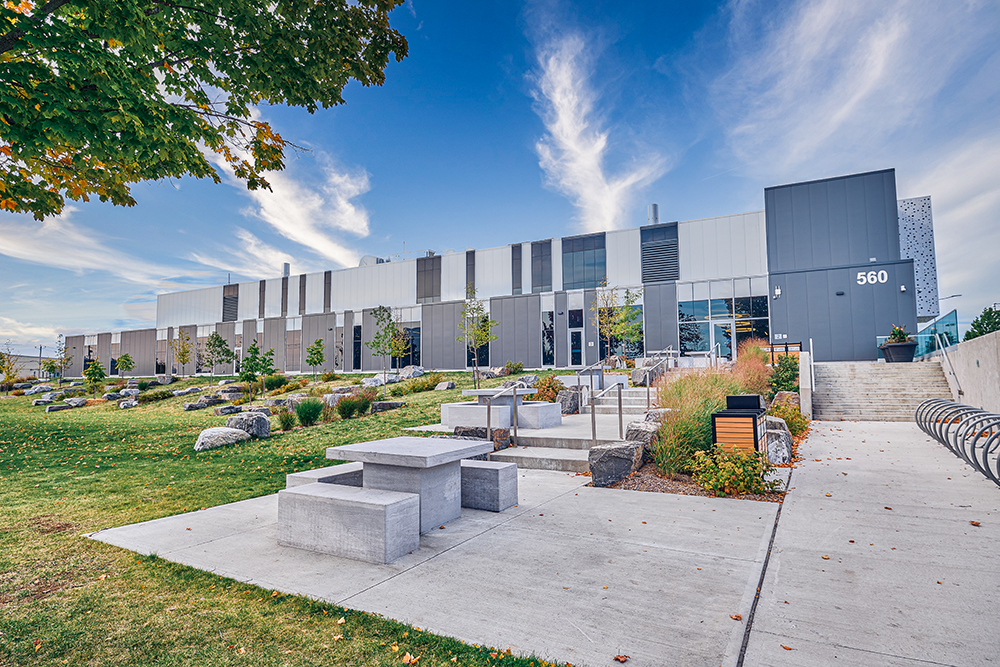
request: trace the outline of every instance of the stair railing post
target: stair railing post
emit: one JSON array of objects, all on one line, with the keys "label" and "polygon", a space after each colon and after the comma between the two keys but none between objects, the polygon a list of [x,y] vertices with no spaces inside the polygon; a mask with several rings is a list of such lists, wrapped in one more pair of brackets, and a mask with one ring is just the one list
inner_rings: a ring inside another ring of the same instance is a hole
[{"label": "stair railing post", "polygon": [[622,386],[620,383],[616,383],[617,387],[618,401],[619,431],[620,440],[624,440],[623,422],[622,399]]},{"label": "stair railing post", "polygon": [[514,441],[516,445],[517,439],[518,416],[517,409],[517,402],[518,398],[517,389],[516,386],[513,390],[513,427]]},{"label": "stair railing post", "polygon": [[486,406],[487,404],[487,419],[486,430],[487,440],[492,441],[491,431],[491,427],[492,397],[487,397]]},{"label": "stair railing post", "polygon": [[648,366],[645,375],[646,392],[647,406],[647,413],[650,409],[650,390],[649,373]]},{"label": "stair railing post", "polygon": [[592,418],[592,438],[593,446],[596,447],[597,445],[596,411],[596,403],[593,391],[591,391],[589,395],[590,399],[590,407]]}]

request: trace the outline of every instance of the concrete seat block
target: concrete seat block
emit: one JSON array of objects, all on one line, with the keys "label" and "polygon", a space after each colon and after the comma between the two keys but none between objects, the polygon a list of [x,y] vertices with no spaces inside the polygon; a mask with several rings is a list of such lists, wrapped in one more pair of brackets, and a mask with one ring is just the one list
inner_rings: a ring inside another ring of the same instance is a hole
[{"label": "concrete seat block", "polygon": [[286,474],[286,488],[289,489],[312,483],[324,483],[358,487],[363,486],[363,464],[359,462],[353,462],[338,465]]},{"label": "concrete seat block", "polygon": [[507,462],[468,460],[461,460],[462,507],[495,512],[501,512],[518,504],[517,479],[517,464]]},{"label": "concrete seat block", "polygon": [[417,549],[419,544],[420,505],[419,496],[414,494],[317,482],[279,491],[278,496],[278,544],[378,564],[387,564]]},{"label": "concrete seat block", "polygon": [[518,424],[519,428],[538,429],[555,427],[562,425],[562,407],[560,403],[552,403],[545,401],[527,401],[518,406]]},{"label": "concrete seat block", "polygon": [[[449,427],[485,427],[487,423],[487,406],[471,402],[457,402],[441,404],[441,422]],[[498,428],[511,428],[511,406],[494,404],[491,408],[491,427]]]}]

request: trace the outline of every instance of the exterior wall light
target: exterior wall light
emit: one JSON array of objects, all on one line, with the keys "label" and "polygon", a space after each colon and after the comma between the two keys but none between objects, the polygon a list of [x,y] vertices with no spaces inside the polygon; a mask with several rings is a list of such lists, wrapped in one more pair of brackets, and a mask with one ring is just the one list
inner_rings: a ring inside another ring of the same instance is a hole
[{"label": "exterior wall light", "polygon": [[781,297],[781,290],[780,286],[775,286],[774,291],[774,295],[773,297],[775,300]]},{"label": "exterior wall light", "polygon": [[900,292],[906,292],[906,288],[905,285],[901,285],[900,288]]}]

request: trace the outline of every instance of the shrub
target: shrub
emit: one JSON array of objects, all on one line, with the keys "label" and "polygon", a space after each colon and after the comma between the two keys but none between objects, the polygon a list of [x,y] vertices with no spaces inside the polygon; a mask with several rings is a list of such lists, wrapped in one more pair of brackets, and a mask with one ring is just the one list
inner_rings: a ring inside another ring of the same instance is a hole
[{"label": "shrub", "polygon": [[565,388],[562,382],[554,375],[549,375],[540,378],[533,386],[536,390],[535,394],[531,396],[531,400],[555,402],[559,392]]},{"label": "shrub", "polygon": [[[140,393],[138,396],[134,397],[139,404],[144,404],[163,400],[173,398],[173,394],[171,390],[165,389],[156,391]],[[70,393],[68,391],[65,397],[69,397]]]},{"label": "shrub", "polygon": [[[668,450],[659,455],[661,460],[680,462],[686,452],[709,451],[712,447],[711,414],[726,407],[726,395],[743,393],[743,389],[736,374],[707,368],[702,372],[686,375],[660,388],[660,407],[672,409],[661,427],[654,448],[654,460],[657,455],[657,450],[663,448]],[[685,470],[685,466],[678,469],[660,469],[665,475]]]},{"label": "shrub", "polygon": [[690,470],[690,462],[695,450],[688,442],[677,439],[665,440],[663,435],[665,431],[664,425],[661,425],[654,440],[651,444],[651,448],[654,464],[663,475],[670,477],[678,473]]},{"label": "shrub", "polygon": [[336,373],[332,371],[329,371],[322,374],[321,378],[323,382],[330,382],[338,380],[339,378]]},{"label": "shrub", "polygon": [[303,388],[307,386],[310,380],[306,377],[300,377],[298,380],[298,384],[299,388]]},{"label": "shrub", "polygon": [[279,427],[282,431],[287,431],[292,429],[296,423],[296,417],[295,413],[287,409],[282,409],[274,413],[278,421]]},{"label": "shrub", "polygon": [[505,367],[510,375],[514,375],[522,373],[524,368],[522,362],[516,362],[508,360],[505,365]]},{"label": "shrub", "polygon": [[359,406],[359,398],[352,396],[346,396],[338,401],[335,408],[338,415],[343,419],[349,419],[353,417],[358,410]]},{"label": "shrub", "polygon": [[372,404],[377,398],[377,391],[372,387],[361,392],[357,397],[358,403],[356,414],[360,416],[368,412]]},{"label": "shrub", "polygon": [[765,481],[764,475],[775,468],[763,453],[744,453],[734,448],[728,451],[716,446],[713,450],[696,452],[692,460],[692,469],[696,480],[705,490],[710,491],[717,497],[750,493],[758,494],[772,492],[781,486],[780,480]]},{"label": "shrub", "polygon": [[744,393],[757,394],[767,396],[771,390],[770,378],[772,373],[767,364],[769,357],[764,348],[768,345],[768,341],[761,339],[746,339],[737,347],[737,360],[734,367],[733,372]]},{"label": "shrub", "polygon": [[303,426],[311,426],[315,424],[322,413],[325,402],[312,398],[297,403],[295,407],[295,412],[298,418],[299,423]]},{"label": "shrub", "polygon": [[13,390],[12,395],[15,396],[23,396],[24,394],[24,390],[18,389],[17,390]]},{"label": "shrub", "polygon": [[778,391],[789,391],[798,392],[799,366],[797,357],[785,355],[778,357],[777,362],[772,370],[770,381],[771,388],[768,397],[770,400]]},{"label": "shrub", "polygon": [[323,400],[323,404],[322,411],[320,417],[320,421],[326,423],[334,421],[337,415],[336,407],[331,406],[324,401]]},{"label": "shrub", "polygon": [[137,388],[141,391],[146,391],[149,387],[149,382],[147,381],[139,381],[137,384]]},{"label": "shrub", "polygon": [[405,383],[397,383],[388,388],[388,393],[394,397],[399,397],[404,396],[407,392],[407,388]]},{"label": "shrub", "polygon": [[410,380],[406,385],[404,393],[418,393],[433,390],[439,383],[443,381],[443,375],[440,373],[430,373],[414,379]]},{"label": "shrub", "polygon": [[801,414],[799,407],[788,404],[773,404],[768,411],[769,415],[783,419],[786,423],[792,435],[797,437],[805,433],[809,426],[809,421],[805,416]]},{"label": "shrub", "polygon": [[264,378],[264,385],[267,390],[273,390],[285,386],[288,382],[288,378],[282,375],[269,375]]}]

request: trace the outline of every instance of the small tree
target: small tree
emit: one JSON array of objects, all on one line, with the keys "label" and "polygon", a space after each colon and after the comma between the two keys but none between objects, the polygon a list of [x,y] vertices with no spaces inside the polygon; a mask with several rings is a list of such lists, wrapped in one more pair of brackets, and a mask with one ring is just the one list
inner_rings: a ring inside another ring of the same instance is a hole
[{"label": "small tree", "polygon": [[[60,374],[60,367],[58,362],[53,359],[45,359],[42,363],[42,368],[48,375],[50,379],[55,377]],[[60,377],[60,383],[61,381],[61,375]]]},{"label": "small tree", "polygon": [[2,373],[8,396],[10,394],[11,386],[17,379],[21,370],[22,366],[17,360],[17,356],[13,353],[11,340],[7,340],[4,344],[3,348],[0,352],[0,375]]},{"label": "small tree", "polygon": [[314,381],[316,374],[316,367],[321,366],[325,361],[325,353],[323,339],[316,339],[316,341],[311,345],[307,347],[306,365],[313,369]]},{"label": "small tree", "polygon": [[986,307],[981,314],[972,321],[970,328],[965,334],[964,339],[966,341],[1000,330],[1000,309],[995,309],[992,307]]},{"label": "small tree", "polygon": [[485,303],[476,298],[476,289],[469,283],[466,292],[466,299],[458,326],[461,335],[456,340],[465,344],[466,348],[472,352],[474,372],[473,376],[475,387],[479,389],[478,368],[478,350],[483,346],[498,338],[491,330],[499,323],[489,318]]},{"label": "small tree", "polygon": [[58,365],[59,384],[61,384],[66,373],[72,366],[73,362],[72,354],[66,349],[64,336],[60,334],[57,341],[55,358],[54,360]]},{"label": "small tree", "polygon": [[214,369],[216,365],[232,363],[235,358],[235,354],[223,337],[217,331],[211,333],[206,342],[204,355],[205,361],[210,366],[210,377],[214,382]]},{"label": "small tree", "polygon": [[372,313],[376,326],[376,332],[371,341],[365,343],[372,353],[381,358],[381,362],[383,378],[385,377],[385,358],[393,353],[393,341],[395,330],[395,324],[392,311],[389,307],[380,304]]},{"label": "small tree", "polygon": [[254,384],[257,380],[260,367],[261,357],[260,350],[256,340],[244,351],[240,366],[239,379],[247,384],[247,389],[250,402],[252,405],[254,392]]},{"label": "small tree", "polygon": [[98,357],[97,357],[84,369],[83,374],[87,381],[95,397],[97,389],[102,382],[107,378],[106,372]]},{"label": "small tree", "polygon": [[126,353],[118,357],[116,364],[123,377],[125,373],[132,371],[135,367],[135,363],[130,354]]},{"label": "small tree", "polygon": [[591,308],[594,324],[600,338],[604,341],[606,358],[613,356],[614,346],[619,342],[623,343],[623,355],[627,360],[629,343],[635,344],[642,340],[642,321],[639,315],[639,310],[634,304],[642,295],[641,289],[635,291],[625,288],[623,296],[619,294],[619,288],[609,288],[605,279],[596,294]]},{"label": "small tree", "polygon": [[397,367],[401,367],[401,358],[410,353],[410,340],[409,335],[403,330],[401,319],[401,313],[397,312],[394,324],[391,345],[391,357],[397,360]]},{"label": "small tree", "polygon": [[179,330],[178,335],[170,343],[170,347],[174,355],[174,361],[180,365],[182,378],[184,375],[184,366],[192,361],[193,345],[191,342],[189,334],[183,330]]}]

